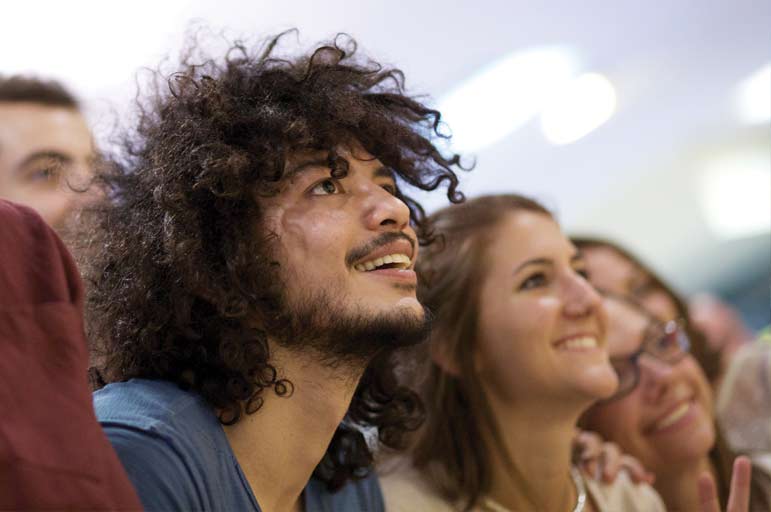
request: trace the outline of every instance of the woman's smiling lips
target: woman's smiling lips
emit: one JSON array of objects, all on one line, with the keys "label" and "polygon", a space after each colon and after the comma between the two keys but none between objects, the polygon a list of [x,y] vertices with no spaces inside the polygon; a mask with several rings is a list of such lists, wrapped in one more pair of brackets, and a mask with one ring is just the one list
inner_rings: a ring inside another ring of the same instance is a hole
[{"label": "woman's smiling lips", "polygon": [[693,394],[681,398],[674,403],[666,407],[664,412],[661,414],[644,429],[647,435],[656,435],[668,433],[679,429],[687,425],[694,418],[697,411],[697,406]]},{"label": "woman's smiling lips", "polygon": [[553,343],[554,348],[561,351],[588,351],[596,349],[600,347],[600,343],[598,342],[598,338],[595,334],[587,333],[578,333],[572,335],[566,336]]}]

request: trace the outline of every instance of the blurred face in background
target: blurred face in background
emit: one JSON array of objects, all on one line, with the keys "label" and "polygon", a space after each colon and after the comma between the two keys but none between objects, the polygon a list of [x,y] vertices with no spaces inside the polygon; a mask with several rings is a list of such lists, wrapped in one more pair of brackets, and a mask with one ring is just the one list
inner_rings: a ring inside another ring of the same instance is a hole
[{"label": "blurred face in background", "polygon": [[83,199],[83,194],[71,189],[84,189],[91,172],[94,149],[91,134],[83,117],[76,109],[50,106],[29,102],[0,102],[0,197],[33,208],[52,226],[60,227],[71,213]]},{"label": "blurred face in background", "polygon": [[678,314],[677,306],[667,292],[656,286],[649,275],[637,265],[612,248],[599,246],[583,248],[588,270],[592,278],[592,283],[599,289],[621,295],[634,297],[650,312],[663,322],[675,319]]},{"label": "blurred face in background", "polygon": [[507,215],[498,227],[484,260],[485,276],[480,290],[477,340],[476,344],[478,373],[487,394],[495,402],[533,409],[527,405],[547,409],[558,404],[587,404],[614,393],[617,383],[615,372],[610,365],[605,347],[606,320],[600,297],[584,277],[585,264],[577,251],[552,218],[540,213],[522,211]]},{"label": "blurred face in background", "polygon": [[[595,405],[585,414],[582,427],[598,432],[603,437],[620,445],[623,451],[639,459],[646,468],[660,477],[699,461],[708,454],[715,441],[712,394],[707,379],[695,359],[689,354],[681,352],[669,363],[647,351],[642,352],[631,365],[628,358],[646,345],[654,351],[671,341],[662,336],[661,324],[650,316],[640,307],[616,298],[606,298],[605,303],[608,314],[608,351],[617,368],[621,367],[620,361],[628,369],[636,365],[637,373],[636,385],[626,395]],[[623,376],[630,373],[619,370],[621,383],[631,381]]]}]

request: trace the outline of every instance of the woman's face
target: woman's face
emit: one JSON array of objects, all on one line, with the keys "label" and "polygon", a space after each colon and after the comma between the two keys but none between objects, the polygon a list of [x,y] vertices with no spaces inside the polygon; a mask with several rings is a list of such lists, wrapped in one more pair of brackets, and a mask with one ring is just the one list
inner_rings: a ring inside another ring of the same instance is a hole
[{"label": "woman's face", "polygon": [[[716,441],[712,415],[712,394],[705,376],[695,359],[688,354],[674,364],[668,364],[644,353],[638,357],[639,379],[637,386],[628,394],[619,399],[595,405],[585,415],[585,427],[620,445],[622,450],[638,458],[647,469],[658,475],[665,475],[705,456]],[[608,314],[608,351],[612,359],[627,357],[639,350],[652,325],[652,320],[638,307],[617,299],[607,298],[605,304]]]},{"label": "woman's face", "polygon": [[667,292],[653,285],[650,276],[642,269],[611,247],[589,247],[582,250],[592,282],[598,289],[605,290],[616,294],[635,297],[645,308],[660,320],[665,322],[676,318],[678,314],[677,306]]},{"label": "woman's face", "polygon": [[529,401],[539,407],[548,407],[557,403],[588,404],[613,393],[617,385],[616,375],[609,363],[605,345],[606,319],[600,297],[584,278],[584,262],[554,220],[543,214],[525,211],[509,214],[497,229],[483,263],[487,268],[480,292],[476,365],[485,391],[500,401],[521,406]]}]

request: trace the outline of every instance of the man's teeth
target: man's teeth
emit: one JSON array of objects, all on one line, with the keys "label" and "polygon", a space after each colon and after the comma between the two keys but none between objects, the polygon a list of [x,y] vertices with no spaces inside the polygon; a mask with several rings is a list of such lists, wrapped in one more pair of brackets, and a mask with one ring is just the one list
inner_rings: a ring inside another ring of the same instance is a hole
[{"label": "man's teeth", "polygon": [[583,337],[577,338],[570,339],[560,344],[560,348],[567,349],[572,349],[597,348],[597,342],[596,338],[592,337]]},{"label": "man's teeth", "polygon": [[373,270],[387,264],[394,264],[397,269],[405,269],[409,268],[411,261],[407,255],[398,253],[396,254],[391,254],[368,261],[362,263],[356,264],[354,268],[358,271],[364,272]]},{"label": "man's teeth", "polygon": [[656,430],[661,430],[675,423],[683,417],[689,411],[690,402],[685,402],[679,406],[664,418],[657,422],[655,426]]}]

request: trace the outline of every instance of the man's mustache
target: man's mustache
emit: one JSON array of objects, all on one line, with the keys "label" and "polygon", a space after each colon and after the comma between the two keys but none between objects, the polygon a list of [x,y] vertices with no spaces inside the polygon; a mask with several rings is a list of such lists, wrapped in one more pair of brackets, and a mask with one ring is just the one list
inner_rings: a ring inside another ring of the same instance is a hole
[{"label": "man's mustache", "polygon": [[415,240],[408,235],[402,232],[387,232],[370,241],[362,247],[352,249],[346,256],[346,262],[348,266],[353,266],[353,264],[366,256],[375,250],[380,247],[401,239],[406,240],[410,243],[413,255],[414,255],[415,245]]}]

